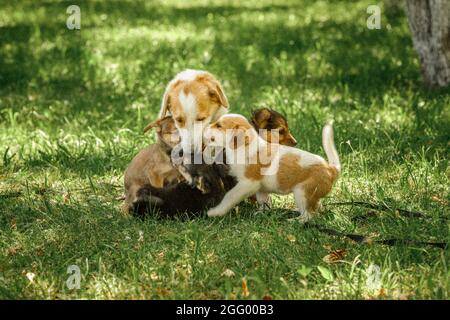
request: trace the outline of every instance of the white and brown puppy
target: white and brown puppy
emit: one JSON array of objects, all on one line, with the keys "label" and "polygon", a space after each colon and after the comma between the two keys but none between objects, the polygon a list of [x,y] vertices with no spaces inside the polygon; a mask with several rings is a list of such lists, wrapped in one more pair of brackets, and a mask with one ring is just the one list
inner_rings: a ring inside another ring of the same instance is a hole
[{"label": "white and brown puppy", "polygon": [[256,194],[259,204],[265,204],[269,193],[286,194],[293,193],[298,209],[301,214],[300,219],[305,222],[310,219],[318,208],[320,199],[326,196],[330,191],[341,170],[339,158],[334,143],[332,124],[327,124],[323,129],[322,139],[323,147],[328,158],[328,162],[319,156],[296,148],[270,143],[261,138],[246,118],[237,114],[228,114],[221,117],[204,131],[204,139],[211,145],[225,148],[227,157],[226,162],[230,167],[230,175],[234,176],[238,182],[234,188],[228,191],[221,203],[208,211],[208,216],[221,216],[225,214],[242,200],[251,195]]},{"label": "white and brown puppy", "polygon": [[201,150],[202,142],[202,134],[207,125],[216,120],[222,115],[226,113],[228,108],[228,100],[220,83],[213,75],[205,71],[188,69],[176,75],[174,79],[170,81],[165,91],[163,98],[159,117],[162,118],[167,114],[171,114],[180,133],[181,139],[181,146],[185,152],[192,151],[192,145],[194,150]]}]

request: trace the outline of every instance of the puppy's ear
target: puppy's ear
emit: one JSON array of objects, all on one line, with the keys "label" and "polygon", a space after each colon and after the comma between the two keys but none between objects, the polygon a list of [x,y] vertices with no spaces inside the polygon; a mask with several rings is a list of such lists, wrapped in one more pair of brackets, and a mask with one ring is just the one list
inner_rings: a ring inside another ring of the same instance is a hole
[{"label": "puppy's ear", "polygon": [[145,133],[151,129],[155,127],[157,132],[161,132],[161,128],[160,125],[161,119],[158,119],[146,125],[143,131]]},{"label": "puppy's ear", "polygon": [[212,80],[212,84],[213,84],[212,88],[210,89],[210,93],[216,96],[220,103],[223,107],[227,108],[229,107],[229,103],[227,98],[221,85],[218,81],[214,80]]},{"label": "puppy's ear", "polygon": [[163,97],[160,111],[159,115],[160,117],[164,117],[167,113],[169,110],[170,101],[170,97],[168,92],[166,92]]},{"label": "puppy's ear", "polygon": [[174,88],[181,83],[181,80],[173,80],[171,81],[170,81],[165,90],[162,101],[159,116],[159,118],[163,118],[169,111],[170,113],[170,91]]},{"label": "puppy's ear", "polygon": [[293,135],[289,132],[284,138],[284,139],[279,142],[282,144],[284,144],[289,146],[293,146],[297,145],[297,141]]},{"label": "puppy's ear", "polygon": [[267,126],[265,122],[269,121],[272,115],[270,109],[266,108],[261,108],[254,111],[253,111],[252,115],[251,120],[254,126],[258,129],[263,129]]},{"label": "puppy's ear", "polygon": [[154,128],[156,128],[156,130],[159,134],[164,126],[164,125],[168,123],[167,121],[173,122],[172,116],[168,115],[168,116],[163,117],[156,120],[148,124],[144,129],[144,133],[145,133],[151,129]]}]

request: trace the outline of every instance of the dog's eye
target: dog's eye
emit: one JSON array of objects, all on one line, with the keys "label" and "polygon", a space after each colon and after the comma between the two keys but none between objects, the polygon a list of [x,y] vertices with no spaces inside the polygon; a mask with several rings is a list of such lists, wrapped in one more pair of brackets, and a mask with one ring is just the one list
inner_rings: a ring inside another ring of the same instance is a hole
[{"label": "dog's eye", "polygon": [[207,118],[205,117],[200,117],[195,120],[201,122],[203,121]]},{"label": "dog's eye", "polygon": [[182,117],[178,117],[174,120],[176,120],[176,122],[181,123],[183,122],[183,118]]},{"label": "dog's eye", "polygon": [[215,127],[217,128],[221,128],[221,124],[220,123],[216,123]]}]

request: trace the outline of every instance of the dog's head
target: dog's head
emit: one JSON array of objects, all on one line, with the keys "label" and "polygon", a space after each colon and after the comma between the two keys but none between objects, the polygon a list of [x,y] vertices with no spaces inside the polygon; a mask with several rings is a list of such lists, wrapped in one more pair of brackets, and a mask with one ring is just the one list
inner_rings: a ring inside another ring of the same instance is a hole
[{"label": "dog's head", "polygon": [[155,128],[159,139],[167,145],[173,149],[180,141],[180,136],[173,119],[171,116],[166,116],[156,120],[148,124],[144,129],[144,134],[148,131],[153,128]]},{"label": "dog's head", "polygon": [[279,144],[290,146],[294,146],[298,143],[291,133],[290,134],[288,123],[285,117],[279,113],[271,109],[267,108],[261,108],[253,111],[251,118],[251,122],[255,129],[260,132],[261,136],[268,142],[277,142],[277,140]]},{"label": "dog's head", "polygon": [[228,105],[228,101],[220,84],[213,75],[205,71],[187,70],[180,73],[169,83],[164,94],[160,113],[160,117],[164,117],[167,113],[171,114],[180,133],[182,147],[184,151],[191,151],[192,147],[196,150],[201,150],[202,142],[202,134],[207,125],[216,120],[227,111]]},{"label": "dog's head", "polygon": [[215,122],[208,126],[204,133],[204,137],[208,144],[211,146],[221,147],[229,149],[237,149],[243,146],[247,146],[257,137],[257,133],[247,119],[241,115],[237,114],[227,114],[222,116]]}]

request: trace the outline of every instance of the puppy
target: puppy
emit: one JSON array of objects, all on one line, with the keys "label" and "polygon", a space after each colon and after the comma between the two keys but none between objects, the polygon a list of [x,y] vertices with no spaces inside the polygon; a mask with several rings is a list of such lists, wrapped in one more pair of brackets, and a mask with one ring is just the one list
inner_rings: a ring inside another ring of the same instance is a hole
[{"label": "puppy", "polygon": [[205,71],[188,69],[176,75],[174,79],[170,81],[163,96],[159,117],[162,118],[167,114],[171,114],[180,133],[182,148],[185,153],[190,153],[193,145],[195,151],[200,151],[202,146],[202,136],[204,128],[213,121],[217,119],[222,115],[226,113],[229,105],[227,98],[221,85],[217,79],[211,74]]},{"label": "puppy", "polygon": [[182,180],[183,178],[178,171],[171,163],[170,154],[172,150],[179,142],[179,135],[172,117],[168,116],[153,122],[145,127],[144,133],[155,127],[157,134],[156,143],[148,146],[139,152],[132,160],[126,170],[124,178],[125,194],[125,202],[123,209],[124,213],[128,213],[130,208],[133,208],[138,203],[149,200],[147,198],[143,199],[139,197],[138,191],[143,185],[147,184],[157,188],[161,188],[168,185],[175,184]]},{"label": "puppy", "polygon": [[274,140],[275,140],[280,144],[290,146],[294,146],[298,143],[291,133],[290,134],[288,123],[285,117],[276,111],[272,109],[266,108],[261,108],[254,111],[251,116],[250,122],[257,131],[261,130],[259,133],[264,139],[270,143],[272,140],[272,135],[275,134]]},{"label": "puppy", "polygon": [[228,175],[228,166],[214,163],[210,165],[206,164],[196,164],[184,165],[183,170],[187,171],[193,181],[193,186],[186,181],[163,188],[156,188],[148,184],[143,185],[137,192],[137,197],[142,201],[134,202],[130,210],[137,216],[143,218],[151,209],[161,217],[173,217],[181,213],[185,213],[189,216],[195,215],[205,210],[218,204],[222,199],[227,191],[231,189],[236,183],[235,179]]},{"label": "puppy", "polygon": [[[157,188],[148,183],[148,180],[139,178],[131,183],[136,187],[132,190],[135,195],[130,198],[137,199],[136,201],[127,201],[126,206],[128,211],[142,217],[151,209],[158,212],[162,216],[173,216],[179,213],[198,213],[219,204],[226,192],[233,188],[236,184],[236,179],[232,176],[228,174],[229,169],[228,165],[219,163],[207,164],[206,163],[196,164],[191,161],[192,164],[174,164],[174,167],[186,178],[183,181],[163,188]],[[289,130],[286,119],[278,113],[272,110],[266,109],[257,109],[252,115],[254,125],[257,131],[263,124],[265,129],[275,131],[279,136],[279,140],[291,144],[293,138]],[[139,172],[138,166],[133,168]],[[216,158],[221,158],[219,154]],[[261,123],[264,119],[265,123]],[[137,173],[136,177],[140,177]]]},{"label": "puppy", "polygon": [[267,200],[268,193],[286,194],[293,193],[298,209],[301,214],[301,220],[305,222],[310,219],[318,208],[320,199],[326,196],[330,191],[341,170],[340,161],[334,143],[332,126],[329,124],[324,127],[322,137],[323,147],[328,158],[329,163],[321,157],[302,150],[287,146],[271,144],[259,136],[254,128],[243,116],[235,114],[229,114],[223,116],[205,130],[205,139],[215,146],[224,147],[226,152],[227,163],[230,167],[230,174],[236,178],[237,183],[225,196],[219,205],[208,210],[208,216],[222,216],[242,200],[255,193],[259,204],[264,204]]}]

